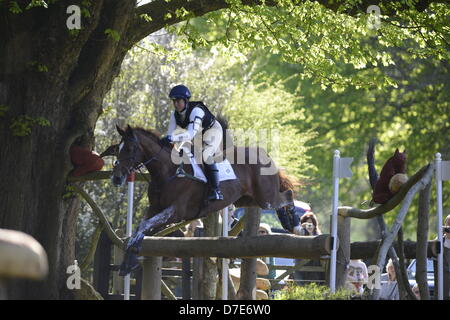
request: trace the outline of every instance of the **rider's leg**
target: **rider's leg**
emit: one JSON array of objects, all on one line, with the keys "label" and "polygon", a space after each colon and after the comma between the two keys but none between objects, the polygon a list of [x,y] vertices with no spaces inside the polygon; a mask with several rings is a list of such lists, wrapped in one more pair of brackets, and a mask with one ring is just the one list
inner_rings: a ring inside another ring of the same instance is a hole
[{"label": "rider's leg", "polygon": [[219,122],[217,120],[214,125],[204,133],[203,138],[203,159],[205,171],[208,181],[210,188],[210,192],[208,196],[208,200],[223,200],[223,195],[221,191],[220,192],[219,173],[217,167],[214,160],[214,157],[219,148],[221,144],[222,138],[222,128]]}]

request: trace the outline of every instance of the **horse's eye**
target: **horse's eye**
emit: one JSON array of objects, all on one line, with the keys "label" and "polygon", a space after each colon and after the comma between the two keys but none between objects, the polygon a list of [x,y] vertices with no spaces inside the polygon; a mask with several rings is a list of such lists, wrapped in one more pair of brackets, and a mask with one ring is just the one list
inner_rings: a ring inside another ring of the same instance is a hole
[{"label": "horse's eye", "polygon": [[119,160],[115,160],[113,163],[113,166],[117,166],[119,164]]}]

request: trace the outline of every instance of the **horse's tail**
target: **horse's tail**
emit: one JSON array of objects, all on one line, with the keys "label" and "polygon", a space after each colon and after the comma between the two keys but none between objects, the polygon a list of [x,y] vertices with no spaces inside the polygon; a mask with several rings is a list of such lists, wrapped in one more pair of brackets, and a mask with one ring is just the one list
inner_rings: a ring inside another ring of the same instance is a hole
[{"label": "horse's tail", "polygon": [[227,118],[221,115],[217,115],[219,116],[216,116],[216,120],[219,122],[222,127],[223,139],[222,146],[222,150],[228,149],[234,146],[232,137],[228,131],[229,127],[228,120]]},{"label": "horse's tail", "polygon": [[219,116],[216,116],[216,120],[221,124],[223,130],[227,130],[229,128],[228,119],[225,117],[221,115],[217,115]]},{"label": "horse's tail", "polygon": [[283,169],[282,171],[281,168],[278,172],[279,179],[280,181],[280,192],[283,192],[290,189],[291,190],[293,190],[296,186],[300,185],[300,182],[295,178],[286,174]]}]

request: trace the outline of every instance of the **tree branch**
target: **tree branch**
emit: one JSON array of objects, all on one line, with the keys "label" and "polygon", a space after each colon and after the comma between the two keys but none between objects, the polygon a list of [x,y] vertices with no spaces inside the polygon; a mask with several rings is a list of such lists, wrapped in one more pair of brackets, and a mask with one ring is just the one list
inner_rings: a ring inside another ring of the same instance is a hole
[{"label": "tree branch", "polygon": [[[188,2],[183,0],[172,0],[168,2],[165,0],[156,0],[135,9],[135,16],[127,32],[127,38],[129,41],[130,47],[148,35],[167,26],[173,25],[189,18],[202,16],[208,13],[222,9],[229,8],[230,4],[225,0],[192,0]],[[340,11],[343,2],[330,0],[315,0],[326,8],[335,12],[339,11],[350,16],[356,16],[357,14],[366,13],[367,8],[371,5],[378,5],[398,3],[400,6],[399,10],[409,8],[404,2],[399,0],[395,1],[377,0],[379,1],[364,0],[360,3]],[[444,3],[444,0],[419,0],[415,5],[416,10],[421,12],[427,8],[431,3]],[[253,6],[262,5],[264,1],[258,0],[241,0],[242,5]],[[383,14],[389,16],[395,16],[398,12],[392,9],[384,8]],[[278,1],[266,0],[263,4],[271,7],[277,5]],[[184,15],[176,15],[176,11],[183,8],[190,14]],[[148,21],[140,16],[145,14],[152,20]],[[293,1],[296,5],[300,5],[305,1]]]},{"label": "tree branch", "polygon": [[75,184],[73,184],[74,189],[76,190],[91,207],[93,211],[97,216],[98,217],[100,222],[103,226],[104,227],[109,239],[110,239],[112,243],[122,249],[124,248],[124,243],[116,234],[112,228],[108,220],[101,210],[97,205],[93,199],[79,186]]},{"label": "tree branch", "polygon": [[428,238],[429,216],[430,197],[431,189],[431,184],[429,184],[420,192],[419,199],[419,204],[417,228],[417,236],[416,259],[416,275],[415,277],[419,287],[420,294],[421,300],[429,300],[430,297],[427,279],[427,252]]},{"label": "tree branch", "polygon": [[[424,188],[431,180],[434,169],[434,165],[430,164],[425,172],[423,178],[413,185],[407,193],[404,201],[399,211],[395,221],[390,231],[386,236],[381,247],[378,255],[377,264],[381,271],[383,267],[384,267],[387,253],[389,249],[392,245],[394,239],[402,225],[404,219],[407,213],[414,196],[418,192]],[[374,298],[378,300],[379,294],[379,289],[374,289]]]},{"label": "tree branch", "polygon": [[360,219],[370,219],[372,218],[390,211],[396,207],[406,196],[411,189],[421,180],[425,179],[424,177],[432,172],[434,165],[428,164],[420,169],[416,174],[412,176],[390,200],[384,204],[374,208],[363,210],[358,208],[348,207],[338,207],[338,214],[344,216],[352,217]]}]

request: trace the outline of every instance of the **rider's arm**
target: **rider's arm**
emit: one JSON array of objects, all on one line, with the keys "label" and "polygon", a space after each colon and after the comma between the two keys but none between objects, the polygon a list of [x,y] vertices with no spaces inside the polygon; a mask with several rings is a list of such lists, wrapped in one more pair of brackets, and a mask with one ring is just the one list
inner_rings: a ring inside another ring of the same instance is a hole
[{"label": "rider's arm", "polygon": [[200,108],[199,107],[195,107],[192,111],[189,118],[189,123],[186,131],[180,134],[174,135],[172,137],[172,141],[175,142],[191,141],[198,132],[202,127],[202,122],[205,115],[204,111]]},{"label": "rider's arm", "polygon": [[176,122],[174,112],[171,113],[171,114],[168,130],[166,136],[171,136],[173,132],[176,128]]}]

